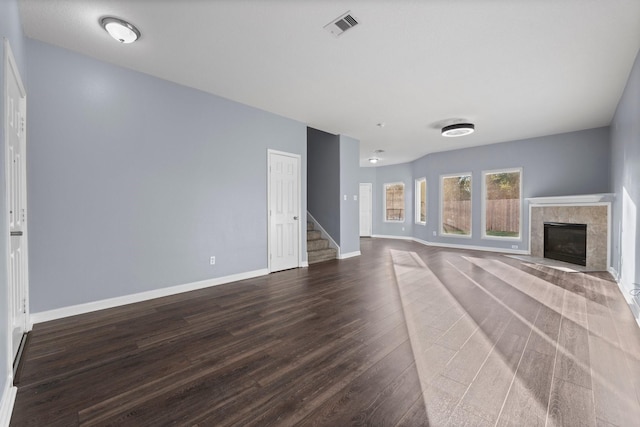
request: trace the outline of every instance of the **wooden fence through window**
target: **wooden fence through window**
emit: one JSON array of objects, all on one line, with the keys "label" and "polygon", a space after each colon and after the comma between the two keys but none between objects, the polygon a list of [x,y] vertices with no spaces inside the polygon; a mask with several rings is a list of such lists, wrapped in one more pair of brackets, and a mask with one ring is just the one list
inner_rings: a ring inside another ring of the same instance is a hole
[{"label": "wooden fence through window", "polygon": [[463,234],[469,234],[471,231],[471,201],[467,200],[462,201],[443,201],[443,225],[446,232],[454,233],[459,232]]},{"label": "wooden fence through window", "polygon": [[[499,200],[486,200],[486,231],[517,233],[520,229],[520,199],[503,199]],[[464,201],[443,201],[443,223],[446,231],[454,233],[458,231],[467,234],[471,232],[471,202],[468,200]]]},{"label": "wooden fence through window", "polygon": [[520,231],[520,199],[500,199],[498,200],[486,200],[486,210],[485,214],[486,226],[486,231],[517,233]]}]

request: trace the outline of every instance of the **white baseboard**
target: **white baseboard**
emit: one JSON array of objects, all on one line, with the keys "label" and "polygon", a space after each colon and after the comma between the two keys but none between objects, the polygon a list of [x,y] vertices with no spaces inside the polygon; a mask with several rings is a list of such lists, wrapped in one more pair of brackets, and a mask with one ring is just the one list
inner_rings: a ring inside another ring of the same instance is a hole
[{"label": "white baseboard", "polygon": [[436,242],[429,242],[423,241],[419,239],[413,239],[414,241],[431,246],[448,248],[457,249],[482,251],[499,253],[503,253],[523,255],[529,255],[529,250],[521,250],[504,248],[500,248],[479,246],[459,244],[455,244]]},{"label": "white baseboard", "polygon": [[389,239],[408,240],[413,241],[414,239],[413,237],[409,236],[404,236],[386,235],[382,235],[372,234],[371,238],[380,238]]},{"label": "white baseboard", "polygon": [[35,324],[67,317],[144,301],[205,288],[257,277],[269,274],[268,268],[242,273],[211,279],[149,291],[118,297],[60,308],[52,310],[34,313],[30,316],[31,324]]},{"label": "white baseboard", "polygon": [[16,396],[17,392],[17,388],[12,385],[12,378],[13,377],[9,376],[3,388],[2,393],[0,397],[0,427],[8,427],[10,422]]},{"label": "white baseboard", "polygon": [[431,242],[409,236],[374,235],[371,237],[378,238],[407,240],[422,244],[426,246],[443,247],[445,248],[473,250],[491,252],[524,255],[529,255],[529,250],[520,250],[503,248],[499,248],[478,246],[459,244],[455,244],[436,242]]},{"label": "white baseboard", "polygon": [[342,254],[339,255],[338,259],[345,259],[353,257],[360,256],[362,252],[358,251],[353,251],[355,252],[351,252]]},{"label": "white baseboard", "polygon": [[423,245],[428,246],[433,246],[433,244],[427,241],[421,239],[415,238],[412,239],[412,240]]},{"label": "white baseboard", "polygon": [[309,267],[308,261],[302,261],[301,264],[300,268],[301,266],[301,268],[305,268]]},{"label": "white baseboard", "polygon": [[616,282],[619,282],[620,278],[618,273],[616,269],[612,267],[608,267],[607,271],[611,274]]},{"label": "white baseboard", "polygon": [[632,313],[639,327],[640,327],[640,306],[636,300],[629,294],[629,290],[624,287],[621,281],[620,275],[614,267],[609,267],[608,271],[613,277],[616,282]]}]

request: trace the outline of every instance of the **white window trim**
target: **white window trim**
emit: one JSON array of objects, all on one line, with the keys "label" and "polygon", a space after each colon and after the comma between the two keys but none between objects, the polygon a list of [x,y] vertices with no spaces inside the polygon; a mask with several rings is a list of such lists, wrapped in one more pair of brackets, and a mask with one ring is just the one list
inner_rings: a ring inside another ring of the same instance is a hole
[{"label": "white window trim", "polygon": [[[426,226],[427,220],[428,220],[427,213],[427,203],[426,205],[428,191],[426,177],[422,177],[415,180],[414,196],[415,212],[414,211],[415,224]],[[420,204],[418,198],[421,197],[420,192],[420,183],[424,181],[425,185],[425,221],[420,221]]]},{"label": "white window trim", "polygon": [[[481,221],[482,227],[481,234],[481,238],[487,240],[510,241],[516,241],[521,242],[523,239],[522,228],[523,230],[523,195],[522,191],[523,185],[523,170],[522,166],[517,168],[510,168],[491,170],[482,171],[482,192],[481,203],[482,207],[481,214]],[[513,172],[520,172],[520,184],[519,189],[520,199],[519,232],[519,237],[510,237],[492,236],[486,235],[486,194],[487,190],[486,185],[486,175],[500,173],[510,173]]]},{"label": "white window trim", "polygon": [[[383,222],[388,223],[404,223],[407,217],[406,202],[407,204],[406,197],[406,186],[404,182],[391,182],[389,183],[384,183],[383,186]],[[386,209],[386,192],[387,186],[391,185],[402,185],[403,189],[404,201],[403,200],[404,220],[387,220]]]},{"label": "white window trim", "polygon": [[[473,235],[473,172],[462,172],[458,173],[446,174],[440,175],[439,198],[439,235],[443,237],[449,237],[463,239],[471,239]],[[443,223],[443,182],[445,178],[467,176],[467,175],[471,177],[472,186],[471,197],[471,205],[470,228],[470,234],[466,235],[447,233],[444,232]]]}]

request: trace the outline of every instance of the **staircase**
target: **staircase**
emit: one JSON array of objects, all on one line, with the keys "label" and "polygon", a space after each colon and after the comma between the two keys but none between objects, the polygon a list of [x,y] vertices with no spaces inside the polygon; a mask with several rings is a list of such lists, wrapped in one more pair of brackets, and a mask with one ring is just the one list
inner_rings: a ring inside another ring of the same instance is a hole
[{"label": "staircase", "polygon": [[336,259],[337,253],[336,249],[329,247],[329,241],[322,238],[320,231],[314,229],[314,224],[311,222],[307,222],[307,245],[308,263],[312,264],[333,259]]}]

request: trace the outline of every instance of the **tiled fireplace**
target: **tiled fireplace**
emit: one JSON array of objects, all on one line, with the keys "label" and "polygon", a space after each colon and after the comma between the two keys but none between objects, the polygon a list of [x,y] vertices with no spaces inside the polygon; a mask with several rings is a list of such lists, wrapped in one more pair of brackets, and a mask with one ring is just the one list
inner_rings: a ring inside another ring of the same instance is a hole
[{"label": "tiled fireplace", "polygon": [[587,232],[586,269],[592,271],[606,271],[608,266],[609,252],[610,202],[612,198],[612,194],[598,194],[592,195],[557,197],[533,198],[527,199],[530,204],[530,243],[531,257],[544,257],[544,223],[581,224],[586,224]]}]

